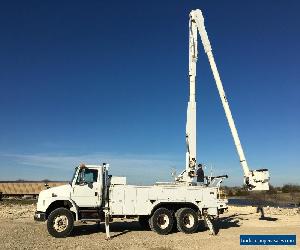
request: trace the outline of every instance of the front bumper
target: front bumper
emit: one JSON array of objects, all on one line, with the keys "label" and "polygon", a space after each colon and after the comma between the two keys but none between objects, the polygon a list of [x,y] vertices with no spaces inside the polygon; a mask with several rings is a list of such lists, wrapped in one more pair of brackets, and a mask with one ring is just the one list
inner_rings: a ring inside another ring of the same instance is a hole
[{"label": "front bumper", "polygon": [[37,221],[46,221],[46,214],[43,212],[36,211],[34,215],[34,220]]}]

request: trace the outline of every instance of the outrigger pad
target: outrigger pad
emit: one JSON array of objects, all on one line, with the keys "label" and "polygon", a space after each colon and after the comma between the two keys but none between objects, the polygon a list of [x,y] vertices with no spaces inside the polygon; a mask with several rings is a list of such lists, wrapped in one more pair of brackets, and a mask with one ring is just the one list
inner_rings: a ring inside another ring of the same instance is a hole
[{"label": "outrigger pad", "polygon": [[204,215],[204,220],[207,227],[209,228],[211,235],[216,235],[216,231],[213,224],[211,218],[210,220],[210,216],[206,215]]}]

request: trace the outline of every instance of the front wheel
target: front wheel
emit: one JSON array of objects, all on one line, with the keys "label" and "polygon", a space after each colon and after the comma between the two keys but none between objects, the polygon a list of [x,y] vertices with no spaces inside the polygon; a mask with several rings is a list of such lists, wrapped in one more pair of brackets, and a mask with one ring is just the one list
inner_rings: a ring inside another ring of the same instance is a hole
[{"label": "front wheel", "polygon": [[175,214],[177,225],[178,230],[187,234],[195,233],[198,227],[198,218],[197,214],[194,209],[188,208],[180,208]]},{"label": "front wheel", "polygon": [[50,214],[47,221],[47,228],[50,235],[57,238],[63,238],[68,236],[71,232],[73,228],[74,224],[74,219],[72,214],[68,209],[64,208],[58,208],[54,210],[53,210]]},{"label": "front wheel", "polygon": [[171,229],[172,231],[174,221],[172,213],[169,210],[165,208],[159,208],[154,212],[149,221],[150,226],[151,230],[158,233],[158,234],[165,235],[171,232]]}]

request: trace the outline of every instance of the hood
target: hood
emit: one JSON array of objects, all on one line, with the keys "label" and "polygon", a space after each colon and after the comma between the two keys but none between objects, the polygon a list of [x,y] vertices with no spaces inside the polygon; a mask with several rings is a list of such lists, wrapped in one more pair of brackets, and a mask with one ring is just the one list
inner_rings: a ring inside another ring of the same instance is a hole
[{"label": "hood", "polygon": [[51,197],[70,197],[70,193],[72,188],[70,184],[65,184],[67,185],[63,185],[55,187],[54,187],[44,190],[40,192],[39,197],[44,197],[42,198]]},{"label": "hood", "polygon": [[58,197],[56,198],[61,199],[66,199],[70,198],[71,190],[72,188],[70,184],[66,184],[68,185],[63,185],[55,187],[54,187],[41,191],[38,198],[37,207],[37,211],[44,212],[46,212],[46,210],[49,205],[50,202],[51,204],[52,198]]}]

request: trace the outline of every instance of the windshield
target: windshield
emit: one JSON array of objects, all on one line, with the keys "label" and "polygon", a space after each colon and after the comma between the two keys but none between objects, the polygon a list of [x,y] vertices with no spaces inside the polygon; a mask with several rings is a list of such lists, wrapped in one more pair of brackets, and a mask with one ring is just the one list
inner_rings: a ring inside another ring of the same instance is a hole
[{"label": "windshield", "polygon": [[75,167],[75,168],[72,178],[70,182],[71,185],[75,177],[76,173],[78,169],[78,167]]}]

